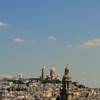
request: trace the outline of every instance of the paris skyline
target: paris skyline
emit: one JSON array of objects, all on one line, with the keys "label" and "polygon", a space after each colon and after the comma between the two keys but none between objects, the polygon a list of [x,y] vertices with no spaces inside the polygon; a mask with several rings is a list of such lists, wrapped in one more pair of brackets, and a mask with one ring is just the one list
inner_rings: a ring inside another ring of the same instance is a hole
[{"label": "paris skyline", "polygon": [[70,1],[50,0],[51,1],[43,0],[44,1],[38,0],[34,0],[26,1],[28,0],[20,1],[13,1],[9,0],[9,1],[5,0],[5,1],[1,0],[3,1],[0,1],[0,47],[0,75],[12,75],[17,77],[18,73],[22,73],[27,77],[38,77],[41,75],[41,71],[42,65],[45,65],[47,70],[48,70],[48,74],[51,67],[53,65],[54,65],[56,69],[57,73],[58,73],[62,76],[64,72],[63,71],[67,63],[69,65],[72,77],[73,77],[73,81],[77,81],[80,83],[82,83],[87,86],[94,87],[100,87],[100,80],[99,76],[100,64],[100,13],[100,2],[99,0],[93,1],[95,0],[89,0],[79,1],[81,0],[73,1],[75,0]]}]

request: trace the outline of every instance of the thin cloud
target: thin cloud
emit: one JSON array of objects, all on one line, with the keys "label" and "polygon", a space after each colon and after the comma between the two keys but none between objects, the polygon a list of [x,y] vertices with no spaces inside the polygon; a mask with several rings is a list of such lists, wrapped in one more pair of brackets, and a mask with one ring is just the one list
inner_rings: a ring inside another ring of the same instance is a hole
[{"label": "thin cloud", "polygon": [[100,46],[100,39],[96,39],[92,40],[89,40],[83,43],[84,44],[71,45],[67,45],[67,47],[80,47],[78,48],[91,47]]},{"label": "thin cloud", "polygon": [[1,78],[13,78],[15,76],[4,74],[6,75],[0,75]]},{"label": "thin cloud", "polygon": [[56,40],[56,37],[53,36],[49,36],[48,39],[51,40]]},{"label": "thin cloud", "polygon": [[0,26],[6,26],[9,25],[3,22],[0,22]]},{"label": "thin cloud", "polygon": [[23,43],[28,41],[20,38],[16,38],[15,37],[14,42],[23,42]]}]

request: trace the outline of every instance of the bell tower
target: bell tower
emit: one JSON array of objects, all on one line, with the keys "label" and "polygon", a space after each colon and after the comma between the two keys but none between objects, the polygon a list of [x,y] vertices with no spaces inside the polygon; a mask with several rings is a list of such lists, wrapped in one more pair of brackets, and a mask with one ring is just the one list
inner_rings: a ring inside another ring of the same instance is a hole
[{"label": "bell tower", "polygon": [[70,83],[72,83],[72,79],[69,71],[68,64],[67,64],[65,69],[65,73],[62,79],[62,88],[60,94],[61,100],[72,100],[73,98],[72,84]]}]

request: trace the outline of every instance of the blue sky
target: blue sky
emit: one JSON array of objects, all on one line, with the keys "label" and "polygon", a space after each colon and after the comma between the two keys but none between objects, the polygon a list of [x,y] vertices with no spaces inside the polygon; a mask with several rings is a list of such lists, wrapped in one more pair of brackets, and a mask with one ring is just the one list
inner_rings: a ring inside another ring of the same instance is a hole
[{"label": "blue sky", "polygon": [[10,75],[17,76],[20,72],[24,74],[24,77],[39,77],[41,73],[41,71],[42,65],[46,65],[47,72],[49,73],[50,67],[51,69],[52,64],[54,65],[58,73],[62,76],[64,73],[64,69],[67,63],[69,64],[73,81],[80,81],[78,82],[87,85],[85,86],[94,87],[100,87],[100,80],[99,76],[100,64],[100,12],[100,1],[98,0],[63,0],[65,1],[57,0],[22,0],[24,1],[14,0],[3,0],[1,1],[0,2],[0,70],[1,68],[0,73],[1,76],[6,75]]}]

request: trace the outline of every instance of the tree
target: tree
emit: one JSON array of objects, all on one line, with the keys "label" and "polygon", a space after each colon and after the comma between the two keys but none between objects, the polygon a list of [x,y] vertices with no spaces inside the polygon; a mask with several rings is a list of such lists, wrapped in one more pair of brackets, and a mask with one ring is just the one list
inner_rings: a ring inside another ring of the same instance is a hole
[{"label": "tree", "polygon": [[78,88],[85,88],[85,86],[83,85],[79,85]]}]

